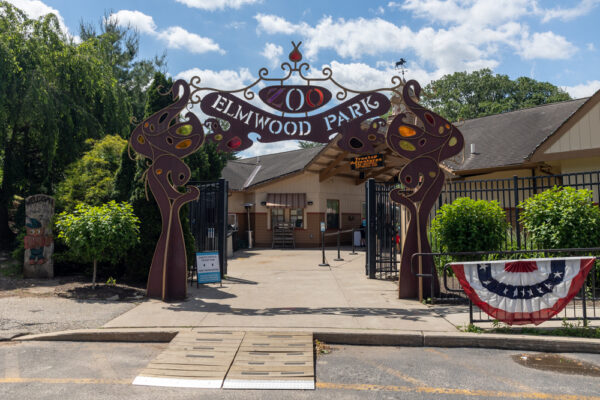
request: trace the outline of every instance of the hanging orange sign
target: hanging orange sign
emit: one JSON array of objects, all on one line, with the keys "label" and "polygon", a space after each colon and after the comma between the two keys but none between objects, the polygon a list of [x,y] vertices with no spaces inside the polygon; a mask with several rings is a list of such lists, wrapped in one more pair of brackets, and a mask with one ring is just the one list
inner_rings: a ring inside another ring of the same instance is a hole
[{"label": "hanging orange sign", "polygon": [[378,153],[379,154],[375,154],[357,157],[351,159],[350,164],[352,170],[362,170],[380,167],[384,166],[384,158],[382,154]]}]

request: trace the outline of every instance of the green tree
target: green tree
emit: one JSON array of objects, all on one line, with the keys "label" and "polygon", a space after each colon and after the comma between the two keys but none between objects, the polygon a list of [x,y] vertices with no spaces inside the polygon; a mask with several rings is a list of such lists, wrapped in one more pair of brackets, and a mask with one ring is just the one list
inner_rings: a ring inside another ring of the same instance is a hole
[{"label": "green tree", "polygon": [[321,143],[305,141],[300,141],[298,142],[299,148],[304,149],[318,147],[324,145]]},{"label": "green tree", "polygon": [[121,155],[127,146],[127,141],[116,135],[108,135],[100,140],[89,139],[85,141],[92,147],[81,158],[66,168],[64,180],[59,183],[55,194],[57,201],[58,208],[68,211],[72,211],[77,203],[81,202],[91,205],[97,205],[108,202],[112,197],[115,190],[115,175],[121,160]]},{"label": "green tree", "polygon": [[98,49],[103,56],[104,61],[112,66],[114,75],[120,86],[124,88],[127,95],[127,100],[132,108],[132,116],[139,121],[144,117],[149,91],[146,90],[155,77],[155,72],[166,70],[166,52],[151,59],[139,59],[139,33],[130,28],[119,25],[119,20],[107,13],[101,20],[98,30],[93,24],[80,22],[80,36],[82,40],[97,43]]},{"label": "green tree", "polygon": [[89,138],[101,138],[106,132],[124,135],[128,130],[130,110],[123,88],[117,84],[112,68],[100,54],[98,40],[88,40],[76,46],[61,30],[56,15],[50,14],[37,20],[28,19],[24,13],[4,1],[0,1],[0,101],[0,155],[2,175],[2,183],[0,187],[0,248],[10,247],[14,234],[9,227],[9,211],[17,194],[23,197],[35,193],[52,194],[66,167],[80,157],[86,147],[85,140]]},{"label": "green tree", "polygon": [[506,234],[509,227],[504,211],[496,201],[475,200],[468,198],[458,198],[450,204],[445,204],[437,211],[436,216],[431,225],[431,233],[437,240],[443,252],[498,251],[505,242]]},{"label": "green tree", "polygon": [[139,242],[139,220],[133,212],[133,208],[127,203],[117,203],[112,201],[100,206],[91,206],[84,204],[79,204],[72,213],[63,212],[59,214],[55,224],[58,232],[58,238],[63,240],[69,248],[69,255],[78,261],[86,263],[93,263],[93,273],[92,284],[96,284],[97,264],[100,260],[115,264],[133,246]]},{"label": "green tree", "polygon": [[556,187],[545,191],[527,199],[518,205],[521,209],[520,220],[534,243],[542,248],[580,248],[600,246],[600,210],[592,201],[592,191],[584,189],[578,190],[571,187]]},{"label": "green tree", "polygon": [[427,85],[424,89],[422,95],[423,104],[450,121],[457,121],[461,119],[468,119],[531,107],[571,99],[568,93],[548,82],[541,82],[525,77],[520,77],[512,81],[507,75],[493,74],[490,69],[483,69],[472,72],[457,72],[443,77]]}]

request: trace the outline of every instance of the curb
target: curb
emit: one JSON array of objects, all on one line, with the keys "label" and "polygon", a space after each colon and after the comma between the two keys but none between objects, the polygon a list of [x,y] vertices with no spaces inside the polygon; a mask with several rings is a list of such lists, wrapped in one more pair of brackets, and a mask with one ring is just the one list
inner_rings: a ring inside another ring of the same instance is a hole
[{"label": "curb", "polygon": [[74,330],[22,336],[13,339],[13,341],[74,341],[97,342],[170,342],[182,329],[90,329],[88,330]]},{"label": "curb", "polygon": [[[256,330],[265,331],[291,331],[312,333],[314,339],[333,344],[350,345],[400,346],[415,347],[449,347],[488,348],[508,350],[518,350],[567,353],[571,352],[600,354],[600,339],[592,339],[519,335],[488,334],[448,332],[398,331],[331,330],[324,330],[273,328],[248,328],[238,327],[216,328],[194,328],[194,330],[205,330],[252,331]],[[15,341],[77,341],[100,342],[169,342],[180,332],[192,328],[152,328],[110,329],[99,329],[77,330],[22,336],[11,339]]]}]

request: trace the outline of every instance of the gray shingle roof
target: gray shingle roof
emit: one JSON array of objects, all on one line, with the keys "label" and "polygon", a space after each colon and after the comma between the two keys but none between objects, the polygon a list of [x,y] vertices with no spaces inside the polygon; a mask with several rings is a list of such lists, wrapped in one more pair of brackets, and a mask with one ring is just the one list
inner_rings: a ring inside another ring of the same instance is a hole
[{"label": "gray shingle roof", "polygon": [[232,190],[241,190],[247,187],[266,182],[292,173],[300,171],[308,165],[313,159],[325,146],[318,146],[313,148],[301,149],[249,158],[237,160],[229,161],[222,172],[222,177],[229,181],[229,188]]},{"label": "gray shingle roof", "polygon": [[[528,157],[590,98],[574,100],[556,103],[468,120],[457,125],[465,139],[465,163],[459,164],[448,160],[443,163],[452,170],[458,172],[506,167],[519,165],[527,161]],[[229,161],[222,172],[222,177],[228,180],[230,190],[240,190],[303,170],[326,146],[319,146],[313,148],[301,149],[237,160]],[[475,144],[476,154],[470,154],[470,145]]]},{"label": "gray shingle roof", "polygon": [[[543,141],[551,135],[590,98],[574,100],[556,103],[468,120],[463,123],[456,124],[465,138],[465,159],[462,165],[449,161],[443,162],[452,170],[458,172],[462,171],[504,167],[522,164],[535,150]],[[470,154],[470,146],[474,142],[476,154]]]}]

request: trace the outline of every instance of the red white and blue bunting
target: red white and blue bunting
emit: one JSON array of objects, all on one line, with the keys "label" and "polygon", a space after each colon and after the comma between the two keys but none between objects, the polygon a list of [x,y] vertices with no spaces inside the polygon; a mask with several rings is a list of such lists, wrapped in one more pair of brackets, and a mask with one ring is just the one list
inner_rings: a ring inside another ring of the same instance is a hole
[{"label": "red white and blue bunting", "polygon": [[594,257],[570,257],[564,258],[519,260],[513,261],[467,262],[451,266],[463,289],[472,302],[482,310],[494,318],[510,325],[539,324],[551,318],[562,310],[580,290],[586,279],[587,275],[594,263]]}]

